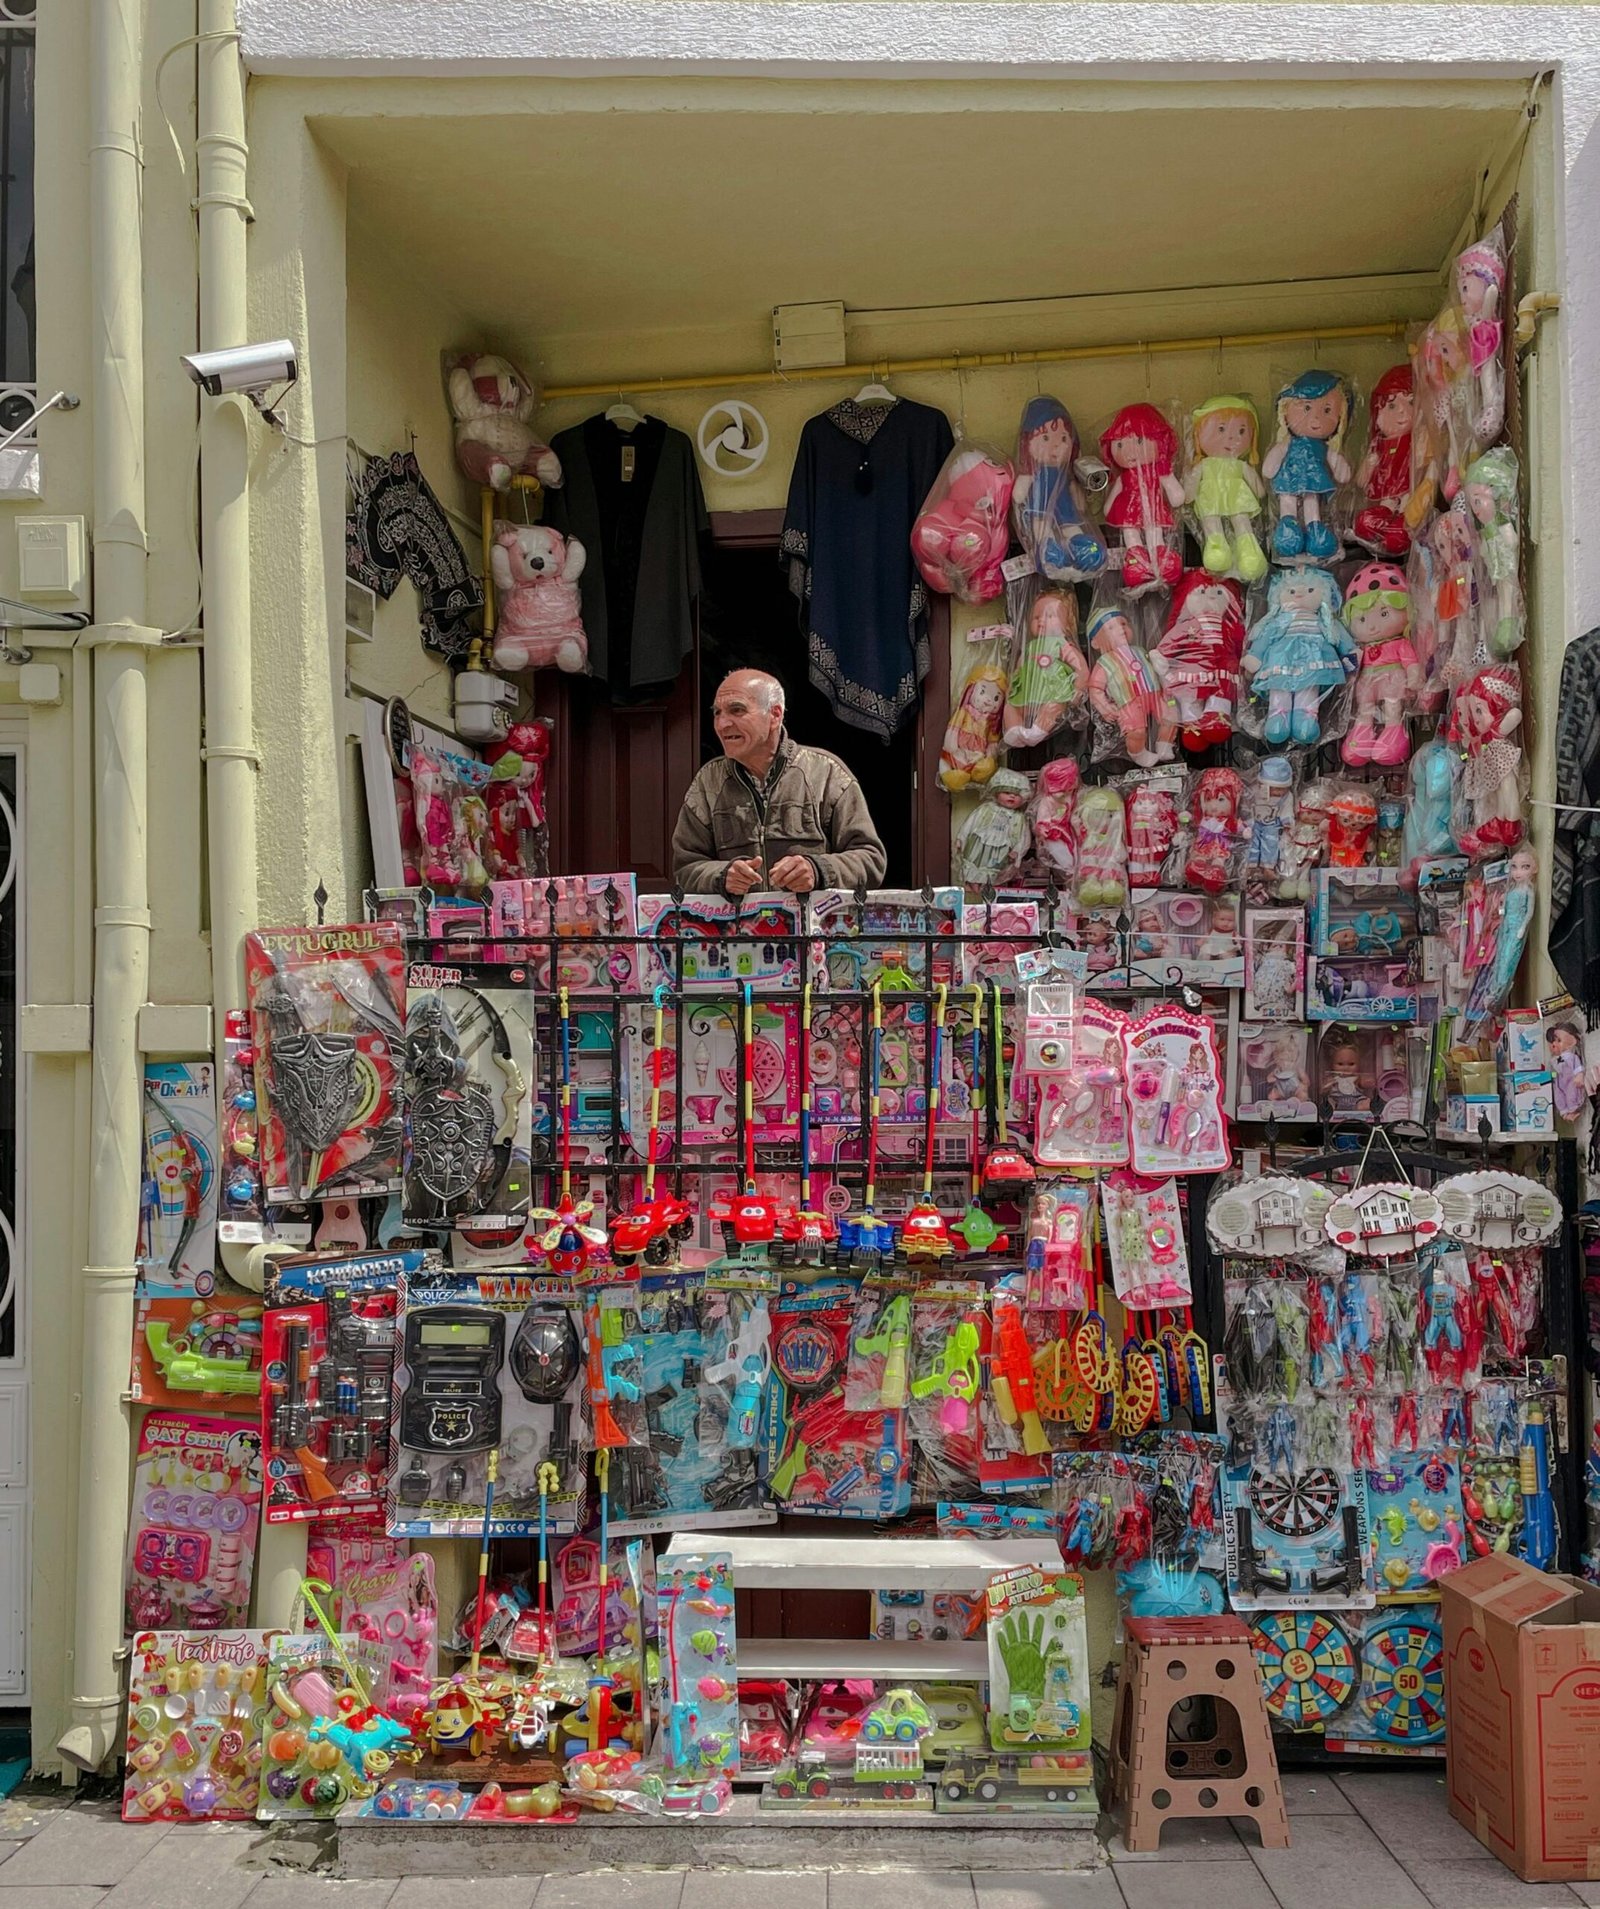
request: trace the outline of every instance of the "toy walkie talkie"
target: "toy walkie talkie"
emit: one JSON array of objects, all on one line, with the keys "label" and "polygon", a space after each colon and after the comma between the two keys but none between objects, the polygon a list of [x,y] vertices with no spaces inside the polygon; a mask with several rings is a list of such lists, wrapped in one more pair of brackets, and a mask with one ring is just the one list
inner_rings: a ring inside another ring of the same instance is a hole
[{"label": "toy walkie talkie", "polygon": [[410,1377],[401,1405],[400,1440],[407,1449],[458,1454],[488,1450],[500,1442],[502,1403],[498,1380],[504,1352],[505,1315],[476,1307],[444,1305],[409,1311],[404,1320],[404,1359]]}]

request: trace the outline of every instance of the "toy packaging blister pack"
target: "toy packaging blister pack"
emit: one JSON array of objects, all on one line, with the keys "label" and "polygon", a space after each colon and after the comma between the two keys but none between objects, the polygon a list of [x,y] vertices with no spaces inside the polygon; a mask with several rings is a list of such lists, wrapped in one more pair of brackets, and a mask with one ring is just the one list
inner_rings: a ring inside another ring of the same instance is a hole
[{"label": "toy packaging blister pack", "polygon": [[740,1767],[740,1729],[732,1561],[727,1552],[683,1553],[669,1550],[659,1561],[657,1587],[664,1678],[661,1746],[664,1772],[669,1781],[690,1782],[738,1774]]},{"label": "toy packaging blister pack", "polygon": [[910,1505],[910,1454],[904,1406],[852,1411],[846,1405],[845,1385],[854,1320],[854,1283],[824,1278],[807,1287],[786,1281],[772,1310],[772,1369],[767,1418],[768,1469],[772,1494],[782,1510],[877,1520],[902,1514]]},{"label": "toy packaging blister pack", "polygon": [[[960,887],[934,887],[930,901],[917,890],[883,890],[872,893],[864,907],[850,890],[818,890],[809,896],[806,927],[813,939],[812,976],[814,986],[852,991],[870,990],[875,981],[889,994],[903,975],[914,986],[953,980],[954,951],[939,942],[954,934],[962,912],[963,896]],[[932,975],[927,975],[926,945],[931,938],[934,944]]]},{"label": "toy packaging blister pack", "polygon": [[421,1551],[410,1556],[374,1557],[364,1562],[352,1562],[341,1575],[338,1602],[343,1627],[368,1645],[381,1648],[382,1661],[370,1693],[376,1706],[399,1718],[410,1719],[425,1706],[438,1675],[439,1630],[433,1556]]},{"label": "toy packaging blister pack", "polygon": [[219,1183],[218,1122],[212,1062],[147,1062],[143,1071],[145,1156],[137,1257],[145,1293],[185,1293],[205,1298],[214,1282]]},{"label": "toy packaging blister pack", "polygon": [[1036,1158],[1041,1165],[1118,1165],[1128,1160],[1128,1133],[1123,1081],[1122,1015],[1118,1010],[1069,986],[1048,983],[1029,986],[1021,1066],[1035,1105]]},{"label": "toy packaging blister pack", "polygon": [[570,1282],[519,1266],[476,1274],[406,1273],[400,1284],[399,1348],[395,1367],[387,1509],[387,1529],[397,1537],[477,1536],[482,1529],[487,1467],[491,1450],[499,1453],[491,1533],[496,1536],[530,1536],[539,1529],[541,1502],[550,1530],[571,1531],[582,1524],[584,1488],[580,1449],[586,1365],[582,1313]]},{"label": "toy packaging blister pack", "polygon": [[452,965],[413,963],[408,971],[405,1064],[406,1107],[403,1212],[406,1222],[420,1227],[492,1230],[513,1226],[529,1212],[534,1083],[537,1064],[531,970],[526,964]]},{"label": "toy packaging blister pack", "polygon": [[911,1303],[911,1348],[908,1387],[910,1425],[918,1460],[914,1496],[919,1499],[971,1496],[978,1488],[981,1427],[982,1356],[989,1339],[989,1319],[980,1282],[939,1279],[922,1284]]},{"label": "toy packaging blister pack", "polygon": [[255,1062],[260,1159],[265,1197],[270,1204],[398,1191],[401,1173],[400,1073],[404,1038],[404,944],[399,928],[385,922],[256,931],[246,936],[246,974]]},{"label": "toy packaging blister pack", "polygon": [[1442,1749],[1445,1736],[1445,1642],[1437,1601],[1376,1610],[1358,1619],[1348,1616],[1343,1619],[1354,1658],[1352,1695],[1323,1729],[1327,1749],[1334,1755],[1383,1754],[1397,1750],[1422,1751]]},{"label": "toy packaging blister pack", "polygon": [[1102,1208],[1116,1296],[1131,1312],[1189,1306],[1193,1298],[1181,1206],[1175,1179],[1154,1180],[1125,1170],[1109,1175],[1103,1185]]},{"label": "toy packaging blister pack", "polygon": [[372,1795],[392,1764],[394,1750],[409,1739],[409,1728],[372,1709],[369,1696],[376,1680],[378,1652],[352,1633],[335,1635],[279,1633],[271,1642],[268,1667],[269,1711],[265,1721],[260,1798],[255,1815],[264,1822],[293,1817],[331,1818],[348,1802]]},{"label": "toy packaging blister pack", "polygon": [[1136,891],[1130,899],[1126,979],[1116,984],[1150,990],[1179,981],[1203,987],[1237,988],[1244,982],[1245,944],[1241,929],[1238,895],[1231,893]]},{"label": "toy packaging blister pack", "polygon": [[138,1631],[131,1641],[128,1725],[122,1816],[123,1821],[254,1820],[260,1781],[263,1725],[268,1707],[267,1662],[275,1631],[227,1629],[201,1633],[167,1630]]},{"label": "toy packaging blister pack", "polygon": [[225,1020],[220,1181],[216,1225],[219,1244],[254,1244],[262,1240],[263,1202],[254,1049],[250,1036],[250,1018],[243,1010],[230,1010]]},{"label": "toy packaging blister pack", "polygon": [[207,1298],[167,1296],[138,1299],[136,1306],[130,1383],[133,1402],[143,1405],[244,1412],[252,1411],[261,1389],[262,1308],[259,1296],[221,1280]]},{"label": "toy packaging blister pack", "polygon": [[[534,985],[544,992],[563,985],[574,990],[616,987],[627,989],[634,985],[634,959],[628,946],[607,945],[606,937],[615,937],[625,943],[637,933],[637,878],[632,872],[622,872],[505,881],[494,883],[489,926],[494,957],[502,961],[527,961],[532,968]],[[549,943],[553,935],[557,945],[554,977],[549,972]]]},{"label": "toy packaging blister pack", "polygon": [[260,1514],[262,1474],[259,1426],[255,1422],[156,1411],[146,1417],[139,1433],[126,1568],[126,1614],[128,1631],[180,1627],[194,1631],[213,1631],[241,1624],[247,1615]]},{"label": "toy packaging blister pack", "polygon": [[[739,1133],[740,1017],[737,1007],[710,1001],[691,1005],[682,1020],[683,1054],[677,1052],[677,1016],[668,1014],[663,1023],[664,1053],[660,1119],[676,1135],[676,1098],[682,1102],[682,1144],[686,1147],[727,1146]],[[753,1009],[750,1057],[754,1122],[758,1145],[793,1138],[799,1108],[799,1005],[761,1003]],[[631,1074],[629,1085],[633,1145],[643,1158],[649,1146],[648,1118],[652,1097],[653,1019],[647,1006],[625,1026],[625,1043]]]},{"label": "toy packaging blister pack", "polygon": [[1467,1560],[1459,1465],[1452,1452],[1394,1453],[1388,1464],[1366,1471],[1369,1523],[1380,1594],[1386,1603],[1432,1602],[1438,1595],[1438,1580]]},{"label": "toy packaging blister pack", "polygon": [[685,989],[725,988],[741,982],[798,983],[801,963],[793,938],[801,933],[805,905],[791,893],[756,891],[732,899],[719,895],[694,895],[679,902],[665,895],[643,895],[638,900],[639,932],[649,940],[643,952],[641,992],[663,984],[676,987],[680,979]]},{"label": "toy packaging blister pack", "polygon": [[1035,1567],[1021,1567],[991,1576],[986,1596],[991,1746],[1002,1751],[1086,1750],[1090,1745],[1090,1728],[1086,1610],[1082,1579],[1074,1574],[1048,1574]]},{"label": "toy packaging blister pack", "polygon": [[1123,1036],[1127,1089],[1132,1111],[1132,1164],[1135,1172],[1156,1176],[1220,1171],[1230,1163],[1227,1129],[1221,1106],[1221,1068],[1211,1022],[1176,1006],[1157,1005],[1126,1025]]},{"label": "toy packaging blister pack", "polygon": [[262,1435],[265,1454],[267,1523],[349,1517],[382,1506],[386,1482],[395,1349],[396,1286],[401,1271],[420,1272],[424,1255],[407,1253],[271,1266],[263,1331]]}]

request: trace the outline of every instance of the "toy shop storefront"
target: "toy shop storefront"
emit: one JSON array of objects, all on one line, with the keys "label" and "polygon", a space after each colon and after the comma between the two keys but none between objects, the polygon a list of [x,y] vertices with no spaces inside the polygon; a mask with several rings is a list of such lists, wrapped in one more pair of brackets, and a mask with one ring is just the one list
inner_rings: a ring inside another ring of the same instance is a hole
[{"label": "toy shop storefront", "polygon": [[[304,79],[266,67],[251,90],[252,164],[281,181],[252,238],[253,330],[304,341],[300,380],[252,490],[256,685],[294,663],[327,601],[345,695],[295,707],[289,767],[261,773],[259,918],[215,1104],[150,1144],[215,1148],[220,1205],[200,1218],[152,1203],[135,1343],[138,1446],[126,1597],[133,1645],[126,1814],[336,1815],[352,1866],[371,1837],[498,1823],[543,1867],[551,1838],[678,1835],[712,1861],[721,1824],[906,1850],[928,1830],[1018,1832],[1016,1865],[1072,1861],[1110,1806],[1137,1847],[1171,1814],[1228,1813],[1283,1841],[1280,1763],[1446,1752],[1449,1638],[1513,1576],[1578,1569],[1586,1551],[1576,1233],[1586,1022],[1549,965],[1548,810],[1565,601],[1560,373],[1528,294],[1560,289],[1549,83],[1534,75],[1440,80]],[[718,753],[710,698],[734,666],[780,678],[791,732],[854,770],[884,839],[885,874],[864,889],[675,893],[670,834],[689,780]],[[237,1720],[196,1768],[169,1706],[237,1657],[261,1676],[215,1676]],[[183,1572],[173,1481],[222,1466],[216,1534]],[[217,1245],[260,1294],[207,1290]],[[1166,1717],[1176,1647],[1202,1703]]]}]

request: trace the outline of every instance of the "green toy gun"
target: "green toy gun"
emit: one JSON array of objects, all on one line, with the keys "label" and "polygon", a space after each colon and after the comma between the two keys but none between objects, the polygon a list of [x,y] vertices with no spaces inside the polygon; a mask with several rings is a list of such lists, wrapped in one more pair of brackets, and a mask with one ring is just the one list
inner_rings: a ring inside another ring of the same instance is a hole
[{"label": "green toy gun", "polygon": [[978,1327],[970,1320],[961,1320],[947,1334],[945,1344],[924,1376],[912,1381],[910,1390],[913,1400],[936,1398],[944,1400],[939,1417],[947,1429],[958,1434],[966,1429],[971,1405],[977,1394],[981,1377],[979,1357],[980,1337]]},{"label": "green toy gun", "polygon": [[258,1356],[247,1350],[239,1356],[210,1356],[193,1349],[183,1334],[174,1344],[167,1320],[152,1319],[145,1326],[145,1339],[151,1355],[167,1386],[174,1391],[236,1395],[259,1395],[262,1375]]}]

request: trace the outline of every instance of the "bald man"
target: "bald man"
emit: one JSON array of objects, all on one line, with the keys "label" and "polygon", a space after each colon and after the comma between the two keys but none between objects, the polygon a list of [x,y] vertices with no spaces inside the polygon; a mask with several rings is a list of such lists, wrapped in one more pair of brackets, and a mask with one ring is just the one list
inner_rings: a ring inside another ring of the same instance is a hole
[{"label": "bald man", "polygon": [[734,671],[719,686],[713,706],[714,727],[725,756],[702,767],[686,794],[673,836],[673,875],[686,892],[740,896],[754,889],[780,889],[803,895],[815,888],[877,887],[883,880],[887,860],[859,783],[838,757],[791,741],[784,728],[785,698],[781,683],[763,672]]}]

